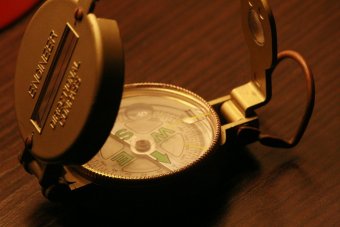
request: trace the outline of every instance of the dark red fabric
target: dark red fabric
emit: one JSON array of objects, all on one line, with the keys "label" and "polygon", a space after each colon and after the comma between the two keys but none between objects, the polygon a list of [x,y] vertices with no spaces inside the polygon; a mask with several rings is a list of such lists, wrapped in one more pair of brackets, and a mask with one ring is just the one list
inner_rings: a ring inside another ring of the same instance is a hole
[{"label": "dark red fabric", "polygon": [[13,22],[18,19],[36,4],[40,1],[38,0],[1,0],[0,3],[0,29],[4,28],[5,27]]}]

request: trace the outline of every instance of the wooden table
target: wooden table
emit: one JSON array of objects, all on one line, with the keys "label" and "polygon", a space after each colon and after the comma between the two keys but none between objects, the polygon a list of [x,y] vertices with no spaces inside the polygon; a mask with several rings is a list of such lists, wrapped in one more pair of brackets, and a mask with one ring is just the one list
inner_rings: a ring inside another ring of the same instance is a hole
[{"label": "wooden table", "polygon": [[[108,204],[104,202],[89,205],[84,201],[70,208],[49,202],[42,196],[36,179],[25,172],[18,162],[17,155],[23,148],[23,142],[17,127],[14,105],[14,84],[15,64],[22,36],[33,12],[0,33],[0,226],[75,226],[94,223],[98,226],[146,226],[164,226],[168,225],[179,226],[340,226],[340,185],[339,112],[339,69],[340,5],[337,0],[303,1],[295,0],[287,1],[271,0],[277,27],[279,50],[293,49],[302,53],[308,61],[315,75],[316,89],[316,104],[311,122],[300,144],[292,150],[265,147],[257,143],[245,147],[225,148],[226,156],[225,164],[214,177],[213,183],[195,197],[183,187],[187,194],[181,195],[181,186],[173,193],[168,191],[168,200],[159,199],[160,195],[145,201],[122,203],[119,196]],[[125,77],[126,83],[150,81],[175,84],[188,89],[209,100],[228,94],[232,88],[248,81],[250,69],[248,53],[241,30],[239,1],[177,0],[133,0],[117,1],[102,0],[97,4],[96,13],[99,17],[115,19],[119,22],[125,50],[126,72]],[[267,106],[258,111],[262,129],[284,136],[290,136],[301,115],[305,100],[305,88],[301,72],[294,63],[286,62],[273,75],[274,97]]]}]

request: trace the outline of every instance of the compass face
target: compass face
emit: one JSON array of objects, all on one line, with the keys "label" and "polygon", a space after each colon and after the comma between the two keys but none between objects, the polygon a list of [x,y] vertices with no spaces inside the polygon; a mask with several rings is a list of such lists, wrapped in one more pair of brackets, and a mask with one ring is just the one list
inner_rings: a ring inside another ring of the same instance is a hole
[{"label": "compass face", "polygon": [[138,84],[126,85],[118,116],[110,135],[100,151],[87,163],[82,166],[85,170],[93,175],[104,176],[109,179],[111,178],[130,179],[145,179],[156,178],[176,173],[192,165],[200,160],[213,150],[219,135],[219,120],[215,113],[205,101],[196,95],[184,89],[169,85],[159,84]]}]

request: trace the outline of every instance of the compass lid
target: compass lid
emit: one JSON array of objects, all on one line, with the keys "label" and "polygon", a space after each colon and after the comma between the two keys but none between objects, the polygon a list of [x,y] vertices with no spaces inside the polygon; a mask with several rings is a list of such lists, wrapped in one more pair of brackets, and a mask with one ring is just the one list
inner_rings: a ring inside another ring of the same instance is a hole
[{"label": "compass lid", "polygon": [[23,138],[32,138],[32,155],[43,162],[67,164],[83,164],[92,158],[98,151],[105,141],[111,130],[119,108],[123,88],[124,70],[123,52],[117,24],[114,20],[99,19],[91,12],[95,1],[83,0],[49,0],[35,13],[24,35],[18,57],[15,78],[15,103],[18,123]]}]

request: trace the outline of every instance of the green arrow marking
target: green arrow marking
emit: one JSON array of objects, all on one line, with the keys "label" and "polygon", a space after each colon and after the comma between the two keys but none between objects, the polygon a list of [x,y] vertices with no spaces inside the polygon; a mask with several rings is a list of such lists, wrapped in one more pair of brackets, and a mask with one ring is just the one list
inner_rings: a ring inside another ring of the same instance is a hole
[{"label": "green arrow marking", "polygon": [[155,159],[156,158],[157,161],[170,164],[171,163],[169,158],[167,154],[164,154],[156,150],[156,152],[155,150],[152,154],[151,152],[151,157],[152,155]]}]

